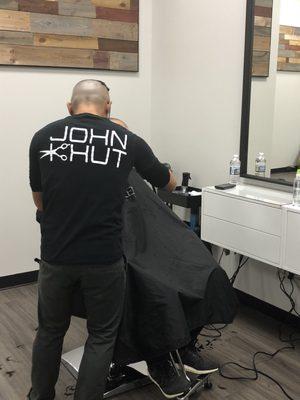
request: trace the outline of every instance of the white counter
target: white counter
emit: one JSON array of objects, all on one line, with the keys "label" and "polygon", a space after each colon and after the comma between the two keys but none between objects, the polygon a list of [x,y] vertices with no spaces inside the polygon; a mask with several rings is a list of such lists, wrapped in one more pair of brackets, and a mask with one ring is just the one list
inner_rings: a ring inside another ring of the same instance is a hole
[{"label": "white counter", "polygon": [[235,188],[223,191],[208,187],[203,190],[202,203],[202,239],[232,251],[289,271],[300,274],[300,209],[292,206],[292,194],[287,192],[248,185],[239,185]]}]

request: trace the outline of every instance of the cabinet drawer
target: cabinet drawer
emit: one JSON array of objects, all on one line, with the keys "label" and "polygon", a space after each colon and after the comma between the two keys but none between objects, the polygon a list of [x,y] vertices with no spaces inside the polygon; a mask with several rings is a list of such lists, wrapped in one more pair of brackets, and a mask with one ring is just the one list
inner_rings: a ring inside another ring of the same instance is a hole
[{"label": "cabinet drawer", "polygon": [[287,210],[286,219],[286,225],[284,249],[283,268],[300,275],[300,233],[299,235],[300,229],[300,213],[292,212]]},{"label": "cabinet drawer", "polygon": [[252,202],[248,200],[238,199],[222,194],[204,192],[203,195],[202,211],[204,215],[214,217],[225,221],[230,222],[270,234],[278,236],[281,236],[282,224],[282,213],[281,208],[278,208]]},{"label": "cabinet drawer", "polygon": [[280,249],[281,239],[279,237],[246,227],[205,215],[202,216],[202,239],[209,242],[236,252],[265,262],[276,266],[280,264]]}]

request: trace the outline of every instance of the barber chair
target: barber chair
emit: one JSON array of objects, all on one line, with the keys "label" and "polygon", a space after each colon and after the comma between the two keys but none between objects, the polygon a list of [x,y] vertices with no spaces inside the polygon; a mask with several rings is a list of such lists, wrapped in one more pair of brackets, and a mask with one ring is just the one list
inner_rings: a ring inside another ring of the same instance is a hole
[{"label": "barber chair", "polygon": [[[136,173],[132,173],[128,183],[132,185],[128,190],[126,196],[127,201],[125,209],[125,232],[129,236],[127,251],[132,259],[138,258],[137,264],[141,262],[138,256],[142,253],[146,261],[145,268],[135,268],[134,280],[146,287],[153,284],[156,289],[153,293],[162,293],[166,302],[172,302],[172,309],[177,304],[179,308],[183,310],[183,300],[179,293],[185,293],[186,312],[171,314],[169,323],[176,337],[175,345],[171,344],[168,348],[176,348],[185,336],[185,330],[177,329],[185,324],[188,330],[188,321],[193,321],[195,311],[199,316],[200,320],[193,323],[194,327],[205,325],[205,321],[214,322],[230,323],[233,319],[237,308],[236,300],[227,276],[203,247],[201,242],[169,211]],[[143,387],[152,383],[149,377],[146,362],[139,362],[122,367],[112,363],[107,383],[106,392],[103,398],[107,399],[132,390]],[[199,208],[201,204],[201,196],[192,196],[175,193],[173,198],[166,191],[160,191],[159,196],[171,207],[174,203],[191,209],[192,219],[189,224],[190,228],[199,234]],[[172,262],[166,270],[162,280],[154,279],[155,274],[160,272],[160,267],[170,260],[167,249],[162,254],[162,259],[158,264],[152,254],[160,252],[161,241],[168,240],[169,245],[173,235],[169,234],[169,229],[174,231],[176,237],[171,242],[177,250],[172,256],[178,259],[176,265]],[[80,347],[62,356],[62,362],[68,371],[77,379],[84,348]],[[177,400],[187,400],[195,393],[212,387],[210,376],[187,375],[191,382],[190,390]],[[186,373],[178,350],[174,350],[168,355],[178,374]],[[168,273],[172,273],[176,268],[179,278],[174,281],[172,290],[168,285]],[[84,318],[85,310],[80,308],[80,303],[74,306],[74,315]],[[156,307],[156,300],[151,304],[153,294],[143,306],[153,312],[153,307]],[[176,240],[183,238],[186,245],[176,248]],[[128,307],[136,304],[137,298],[129,296]],[[128,324],[130,333],[135,326],[129,315]],[[147,267],[149,263],[153,263],[153,271],[148,275]],[[186,259],[185,263],[179,263],[182,250]],[[208,279],[214,273],[215,278],[208,284]],[[148,240],[140,241],[140,235],[146,236]],[[139,360],[141,350],[132,360]],[[191,269],[187,270],[186,263],[191,263]],[[195,285],[195,275],[197,271],[197,289]],[[154,211],[158,215],[155,220],[152,216]],[[79,296],[74,296],[74,300],[80,302]],[[216,300],[215,291],[219,292],[219,296]],[[181,281],[180,276],[184,277],[184,286]],[[148,332],[155,332],[151,330],[148,323]],[[187,305],[193,305],[189,311]],[[133,344],[127,349],[134,349]],[[136,293],[134,285],[132,293]],[[191,253],[186,253],[189,248]],[[167,314],[162,313],[162,318]]]},{"label": "barber chair", "polygon": [[[152,383],[147,374],[147,367],[145,362],[141,362],[139,363],[124,367],[119,367],[114,364],[111,365],[110,372],[107,381],[106,391],[104,395],[104,400],[147,385]],[[81,361],[84,352],[84,348],[83,346],[62,355],[62,363],[75,379],[77,379]]]},{"label": "barber chair", "polygon": [[[113,363],[111,366],[110,373],[107,382],[106,391],[104,395],[104,399],[108,399],[135,389],[143,387],[152,383],[149,377],[148,378],[147,366],[145,362],[140,362],[124,367],[119,367]],[[84,350],[83,346],[74,350],[64,354],[62,357],[62,363],[75,379],[77,379],[80,365]],[[188,378],[191,382],[191,387],[189,391],[176,399],[181,400],[186,400],[190,398],[190,396],[205,389],[211,389],[212,385],[209,375],[201,376],[195,378],[195,375],[189,374]],[[185,373],[183,364],[179,353],[177,350],[169,354],[171,361],[177,373]]]}]

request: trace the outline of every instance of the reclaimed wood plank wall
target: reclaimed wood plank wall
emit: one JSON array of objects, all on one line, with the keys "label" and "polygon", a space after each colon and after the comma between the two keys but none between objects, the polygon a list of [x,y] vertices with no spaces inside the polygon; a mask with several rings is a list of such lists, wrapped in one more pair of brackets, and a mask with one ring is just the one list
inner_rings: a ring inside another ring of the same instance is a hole
[{"label": "reclaimed wood plank wall", "polygon": [[271,45],[272,23],[273,4],[273,0],[255,0],[255,13],[254,30],[253,53],[253,69],[252,67],[254,77],[269,77],[270,59]]},{"label": "reclaimed wood plank wall", "polygon": [[138,71],[139,35],[139,0],[0,0],[0,64],[4,65],[41,66],[81,68],[102,69],[124,71]]},{"label": "reclaimed wood plank wall", "polygon": [[279,49],[278,56],[278,71],[300,72],[300,27],[285,26],[281,25],[280,28]]}]

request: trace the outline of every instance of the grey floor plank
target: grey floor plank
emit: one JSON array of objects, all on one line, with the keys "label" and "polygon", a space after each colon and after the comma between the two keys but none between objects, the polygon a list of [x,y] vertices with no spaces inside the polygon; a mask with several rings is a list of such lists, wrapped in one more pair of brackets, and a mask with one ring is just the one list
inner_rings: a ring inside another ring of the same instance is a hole
[{"label": "grey floor plank", "polygon": [[[31,349],[37,323],[37,288],[35,284],[0,291],[0,400],[24,400],[29,387],[30,379]],[[242,307],[234,323],[222,331],[222,337],[216,339],[199,336],[199,342],[202,347],[205,356],[222,364],[231,361],[239,362],[246,366],[250,366],[252,355],[257,351],[273,352],[283,346],[278,337],[278,322],[246,307]],[[281,400],[285,398],[273,382],[261,376],[256,382],[227,380],[216,374],[213,378],[214,389],[194,396],[194,400]],[[282,383],[290,395],[296,399],[300,399],[300,382],[299,378],[300,358],[300,345],[294,350],[286,350],[271,360],[267,357],[260,356],[257,363],[259,368]],[[68,351],[80,346],[85,342],[86,336],[85,321],[73,317],[70,329],[66,337],[64,345],[64,351]],[[118,400],[158,400],[163,398],[156,387],[150,385],[144,388],[119,396]],[[60,378],[57,387],[57,400],[73,399],[66,395],[66,388],[70,387],[68,393],[72,393],[71,387],[75,385],[75,381],[65,368],[61,368]],[[231,375],[240,375],[244,373],[232,366],[223,371]],[[215,332],[203,331],[209,335]]]}]

